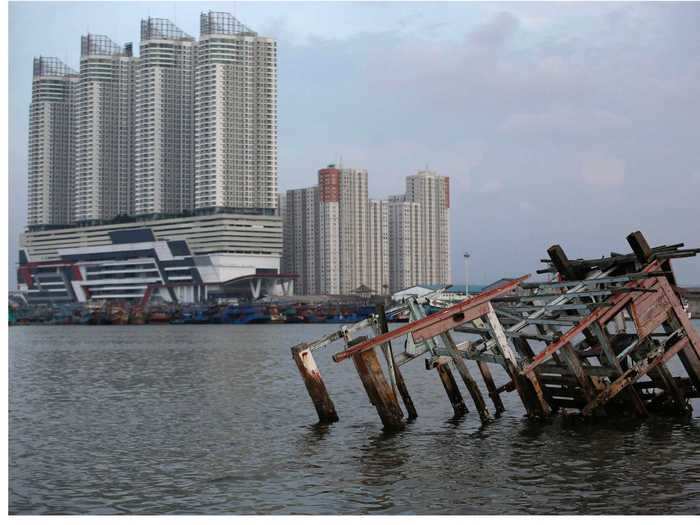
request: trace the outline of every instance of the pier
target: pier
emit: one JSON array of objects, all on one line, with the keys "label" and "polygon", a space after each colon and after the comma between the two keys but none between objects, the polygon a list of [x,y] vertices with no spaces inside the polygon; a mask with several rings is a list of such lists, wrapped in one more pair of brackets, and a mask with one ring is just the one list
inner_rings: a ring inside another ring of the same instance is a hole
[{"label": "pier", "polygon": [[[418,358],[424,359],[426,370],[437,372],[456,416],[468,412],[459,379],[482,423],[487,424],[505,410],[500,396],[515,392],[529,417],[540,420],[558,414],[595,418],[617,415],[646,416],[651,412],[686,414],[690,412],[689,398],[700,397],[700,336],[691,323],[672,269],[670,260],[698,255],[700,249],[683,249],[683,244],[651,246],[638,230],[626,237],[632,252],[593,259],[569,259],[561,245],[551,246],[538,274],[550,275],[549,281],[532,281],[529,274],[511,279],[431,315],[425,314],[432,295],[409,299],[389,313],[408,312],[410,322],[388,331],[384,309],[360,322],[344,326],[319,340],[295,345],[291,352],[322,423],[332,423],[342,418],[342,409],[338,411],[312,355],[339,340],[345,347],[332,355],[334,363],[352,360],[360,381],[386,430],[400,430],[408,419],[419,417],[400,368]],[[510,380],[498,386],[494,381],[491,367],[502,367]],[[482,377],[487,393],[482,392],[473,376],[474,367]],[[455,333],[469,334],[473,339],[456,343]],[[682,370],[684,374],[674,375],[671,370]]]}]

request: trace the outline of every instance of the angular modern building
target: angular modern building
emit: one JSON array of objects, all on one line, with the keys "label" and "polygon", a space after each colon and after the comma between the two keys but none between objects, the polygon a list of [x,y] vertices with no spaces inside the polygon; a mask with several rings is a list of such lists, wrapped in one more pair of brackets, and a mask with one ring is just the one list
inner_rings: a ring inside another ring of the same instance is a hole
[{"label": "angular modern building", "polygon": [[76,156],[73,207],[73,220],[77,222],[113,219],[116,215],[133,215],[133,174],[134,168],[133,157],[134,69],[135,61],[130,43],[121,48],[104,35],[87,34],[81,38],[80,78],[76,110]]},{"label": "angular modern building", "polygon": [[273,39],[259,36],[228,13],[209,12],[201,14],[200,37],[197,47],[194,100],[195,164],[195,208],[218,208],[270,210],[276,208],[277,184],[277,57],[276,43]]},{"label": "angular modern building", "polygon": [[79,79],[78,73],[67,66],[55,57],[38,57],[33,60],[32,100],[29,113],[28,170],[28,222],[29,226],[52,224],[66,224],[72,221],[73,178],[75,155],[75,128],[74,109]]},{"label": "angular modern building", "polygon": [[194,208],[194,81],[196,42],[167,19],[149,18],[141,21],[140,55],[135,75],[134,144],[134,214],[139,215],[177,213]]}]

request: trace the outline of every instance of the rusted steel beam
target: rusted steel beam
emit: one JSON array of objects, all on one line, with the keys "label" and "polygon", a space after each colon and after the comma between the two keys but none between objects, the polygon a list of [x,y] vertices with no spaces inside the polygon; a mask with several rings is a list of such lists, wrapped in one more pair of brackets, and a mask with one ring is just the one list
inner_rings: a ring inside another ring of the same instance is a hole
[{"label": "rusted steel beam", "polygon": [[667,361],[685,347],[689,342],[688,337],[684,337],[674,344],[669,349],[661,348],[653,352],[630,368],[585,406],[582,411],[582,415],[590,415],[594,409],[608,402],[628,386],[633,384],[650,370]]},{"label": "rusted steel beam", "polygon": [[311,352],[305,344],[301,344],[292,348],[292,352],[293,358],[298,367],[308,392],[312,400],[321,423],[332,423],[339,420],[333,403],[329,395],[317,366]]},{"label": "rusted steel beam", "polygon": [[[388,356],[391,361],[393,371],[396,381],[396,385],[405,407],[409,420],[415,419],[418,415],[399,366],[396,364],[390,342],[386,343]],[[376,311],[378,318],[378,328],[381,333],[388,333],[388,326],[384,304],[380,303],[376,305]]]},{"label": "rusted steel beam", "polygon": [[468,410],[465,403],[456,381],[447,363],[437,363],[435,367],[449,399],[453,409],[455,417],[460,417],[468,412]]},{"label": "rusted steel beam", "polygon": [[[529,275],[525,275],[492,290],[479,294],[422,319],[407,323],[399,328],[368,340],[363,343],[333,355],[334,362],[340,362],[350,357],[354,354],[381,345],[404,335],[428,328],[447,319],[463,316],[462,324],[469,320],[465,313],[482,304],[488,302],[491,298],[499,296],[512,290],[529,277]],[[481,309],[474,309],[477,313]]]},{"label": "rusted steel beam", "polygon": [[387,382],[375,351],[371,350],[360,353],[353,354],[353,360],[357,371],[371,403],[375,408],[386,430],[398,430],[404,427],[403,413],[392,388]]}]

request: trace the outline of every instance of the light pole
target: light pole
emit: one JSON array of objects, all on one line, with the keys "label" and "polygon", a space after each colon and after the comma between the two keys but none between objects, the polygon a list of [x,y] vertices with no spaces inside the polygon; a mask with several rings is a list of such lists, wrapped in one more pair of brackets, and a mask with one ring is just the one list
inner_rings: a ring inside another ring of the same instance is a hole
[{"label": "light pole", "polygon": [[470,256],[469,252],[464,252],[465,274],[465,295],[467,299],[469,296],[469,280],[468,267],[468,263]]}]

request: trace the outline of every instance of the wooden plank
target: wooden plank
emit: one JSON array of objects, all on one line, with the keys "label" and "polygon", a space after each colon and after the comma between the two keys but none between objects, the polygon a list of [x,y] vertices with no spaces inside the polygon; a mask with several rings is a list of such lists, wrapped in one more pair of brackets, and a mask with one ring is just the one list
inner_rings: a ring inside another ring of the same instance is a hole
[{"label": "wooden plank", "polygon": [[560,349],[559,353],[563,360],[569,370],[577,380],[584,396],[587,402],[592,401],[596,396],[596,392],[589,376],[587,375],[579,358],[571,344],[567,344]]},{"label": "wooden plank", "polygon": [[[591,331],[601,345],[602,355],[598,358],[614,370],[613,371],[612,379],[614,380],[621,376],[624,372],[615,354],[608,334],[604,326],[594,323],[591,327]],[[635,388],[627,388],[624,394],[629,401],[634,410],[639,416],[644,417],[648,416],[648,412],[643,401]]]},{"label": "wooden plank", "polygon": [[333,403],[329,395],[311,352],[305,343],[292,348],[293,359],[297,365],[306,387],[316,410],[321,423],[332,423],[339,420]]},{"label": "wooden plank", "polygon": [[617,379],[585,406],[582,412],[585,415],[590,415],[595,408],[604,404],[617,395],[628,386],[633,384],[650,370],[654,368],[659,364],[664,363],[686,346],[689,342],[687,337],[683,337],[680,341],[676,342],[671,348],[664,351],[660,349],[628,369],[624,374]]},{"label": "wooden plank", "polygon": [[[332,357],[335,362],[340,362],[350,357],[354,354],[380,345],[407,334],[429,327],[446,319],[451,318],[456,314],[463,313],[477,306],[487,302],[492,298],[503,294],[515,288],[522,282],[527,279],[530,275],[524,275],[492,290],[479,294],[424,318],[407,323],[399,328],[371,339],[337,354]],[[419,341],[414,338],[415,343]]]}]

